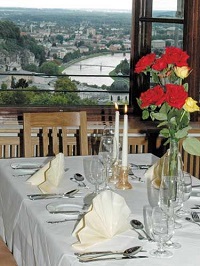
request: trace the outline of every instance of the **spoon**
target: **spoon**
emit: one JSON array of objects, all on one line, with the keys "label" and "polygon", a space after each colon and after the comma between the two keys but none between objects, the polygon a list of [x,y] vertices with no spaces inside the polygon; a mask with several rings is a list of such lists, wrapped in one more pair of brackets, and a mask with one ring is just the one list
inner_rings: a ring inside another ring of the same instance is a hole
[{"label": "spoon", "polygon": [[84,187],[88,188],[84,182],[83,183],[84,178],[81,174],[77,173],[73,175],[75,176],[73,177],[72,177],[69,179],[77,183],[79,187]]},{"label": "spoon", "polygon": [[[138,235],[138,239],[141,240],[145,240],[146,238],[141,234],[139,233],[141,232],[139,232],[134,228],[132,224],[131,224],[133,228],[132,228]],[[131,220],[130,224],[132,222]]]},{"label": "spoon", "polygon": [[133,220],[130,221],[130,223],[134,229],[138,229],[142,230],[146,237],[149,241],[153,241],[149,235],[145,232],[143,224],[138,220],[133,219]]},{"label": "spoon", "polygon": [[128,257],[130,257],[136,254],[142,250],[142,246],[136,246],[127,249],[123,251],[99,251],[79,253],[73,253],[79,257],[77,258],[83,258],[88,260],[104,256],[113,255],[122,255]]}]

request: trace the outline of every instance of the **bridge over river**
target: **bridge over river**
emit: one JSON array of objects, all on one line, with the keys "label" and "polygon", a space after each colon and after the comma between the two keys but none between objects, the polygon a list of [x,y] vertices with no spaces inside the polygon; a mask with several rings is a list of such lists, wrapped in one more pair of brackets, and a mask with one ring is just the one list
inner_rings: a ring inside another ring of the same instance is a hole
[{"label": "bridge over river", "polygon": [[111,69],[115,68],[115,65],[109,66],[111,65],[96,64],[86,64],[82,63],[78,62],[80,63],[76,63],[73,65],[78,65],[80,67],[80,71],[83,67],[99,67],[100,68],[100,72],[103,68],[113,68]]}]

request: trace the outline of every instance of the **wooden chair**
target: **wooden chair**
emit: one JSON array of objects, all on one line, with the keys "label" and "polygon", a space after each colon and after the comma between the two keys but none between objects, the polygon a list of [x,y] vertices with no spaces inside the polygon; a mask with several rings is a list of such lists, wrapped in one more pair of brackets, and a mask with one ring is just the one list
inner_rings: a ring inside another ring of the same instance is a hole
[{"label": "wooden chair", "polygon": [[148,151],[148,141],[146,137],[147,136],[134,136],[136,137],[132,136],[134,137],[129,137],[128,140],[128,153],[132,154],[139,153],[147,153]]},{"label": "wooden chair", "polygon": [[[180,152],[182,157],[183,163],[183,167],[184,171],[188,172],[192,175],[200,179],[200,156],[195,156],[188,153],[183,149],[182,144],[181,142],[180,145]],[[200,138],[198,138],[199,139],[200,141]]]},{"label": "wooden chair", "polygon": [[[39,156],[51,156],[56,154],[60,152],[63,152],[65,156],[70,155],[88,155],[87,123],[87,115],[85,111],[79,112],[61,112],[39,113],[23,113],[23,123],[24,157],[33,157],[35,154],[35,148],[37,150],[36,154]],[[73,132],[72,135],[68,133]],[[34,147],[33,142],[35,142],[35,146]]]},{"label": "wooden chair", "polygon": [[20,138],[18,137],[12,136],[8,136],[10,137],[2,136],[4,137],[0,137],[0,158],[13,158],[20,157]]}]

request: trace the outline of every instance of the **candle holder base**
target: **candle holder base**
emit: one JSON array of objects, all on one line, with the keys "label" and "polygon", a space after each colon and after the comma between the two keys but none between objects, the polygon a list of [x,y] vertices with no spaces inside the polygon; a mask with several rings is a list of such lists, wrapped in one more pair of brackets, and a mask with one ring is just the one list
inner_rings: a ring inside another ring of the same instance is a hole
[{"label": "candle holder base", "polygon": [[123,165],[120,169],[119,178],[118,182],[116,184],[116,188],[119,189],[125,190],[127,189],[131,189],[132,187],[133,186],[129,183],[128,178],[129,167],[124,167]]}]

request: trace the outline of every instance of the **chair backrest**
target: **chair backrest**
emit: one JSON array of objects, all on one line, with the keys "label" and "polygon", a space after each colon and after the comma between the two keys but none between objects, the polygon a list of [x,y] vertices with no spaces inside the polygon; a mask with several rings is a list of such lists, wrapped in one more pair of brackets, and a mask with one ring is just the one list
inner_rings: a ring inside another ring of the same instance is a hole
[{"label": "chair backrest", "polygon": [[[183,149],[182,142],[180,142],[179,149],[180,147],[180,152],[182,157],[183,165],[183,170],[190,173],[192,175],[200,179],[200,156],[198,156],[192,155],[188,153]],[[198,136],[197,138],[200,140],[200,139]]]},{"label": "chair backrest", "polygon": [[[56,154],[62,152],[66,155],[88,155],[87,123],[87,115],[85,111],[78,112],[60,112],[38,113],[23,113],[23,123],[24,157],[34,157],[33,142],[35,141],[39,150],[38,156],[51,156]],[[69,132],[75,132],[75,134],[69,134]],[[68,149],[73,149],[73,152]]]}]

